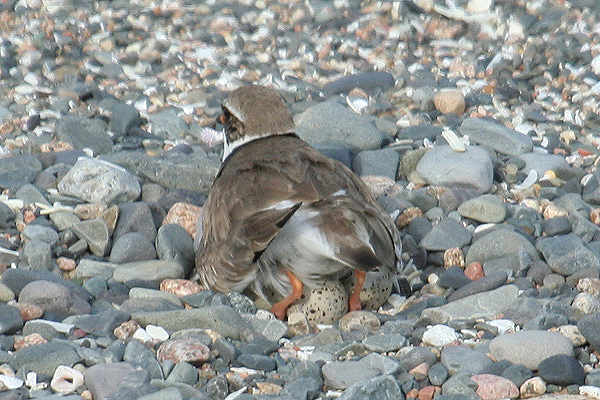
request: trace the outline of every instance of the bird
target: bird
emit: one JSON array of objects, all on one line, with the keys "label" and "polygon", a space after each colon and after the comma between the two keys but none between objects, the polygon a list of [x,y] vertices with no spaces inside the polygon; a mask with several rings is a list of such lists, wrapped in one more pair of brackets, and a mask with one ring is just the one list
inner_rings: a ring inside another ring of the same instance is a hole
[{"label": "bird", "polygon": [[327,279],[340,279],[355,274],[356,283],[348,301],[349,311],[361,309],[360,294],[367,272],[383,268],[394,270],[399,267],[401,250],[399,234],[389,215],[383,211],[363,180],[341,162],[327,157],[304,141],[296,134],[292,114],[283,96],[273,88],[256,84],[238,87],[221,102],[222,114],[219,119],[224,127],[223,156],[220,168],[210,189],[202,211],[200,247],[195,260],[197,277],[206,288],[222,293],[241,292],[247,289],[266,299],[275,294],[279,300],[269,309],[278,319],[285,320],[287,308],[301,298],[304,290],[317,288]]}]

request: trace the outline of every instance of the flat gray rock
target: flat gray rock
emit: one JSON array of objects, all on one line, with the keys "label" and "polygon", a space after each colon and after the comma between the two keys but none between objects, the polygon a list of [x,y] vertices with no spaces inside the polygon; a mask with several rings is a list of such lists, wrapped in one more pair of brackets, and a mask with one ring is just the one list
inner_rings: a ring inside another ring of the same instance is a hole
[{"label": "flat gray rock", "polygon": [[135,261],[122,264],[115,269],[113,273],[113,278],[118,282],[125,282],[137,280],[150,281],[158,283],[162,282],[162,280],[170,278],[183,278],[184,274],[183,266],[178,262],[166,260],[147,260],[145,261]]},{"label": "flat gray rock", "polygon": [[71,143],[77,149],[91,148],[95,154],[99,154],[106,153],[112,150],[113,144],[111,137],[108,133],[107,125],[100,119],[96,119],[70,115],[59,118],[56,128],[56,135],[60,140]]},{"label": "flat gray rock", "polygon": [[493,166],[489,153],[484,149],[474,146],[469,146],[465,152],[457,152],[445,145],[432,148],[420,159],[417,165],[416,170],[420,177],[426,182],[431,185],[446,186],[460,186],[473,188],[482,193],[489,191],[493,181]]},{"label": "flat gray rock", "polygon": [[507,229],[496,229],[484,235],[473,242],[466,255],[465,260],[467,265],[476,261],[483,264],[487,260],[499,258],[509,255],[515,254],[522,250],[528,253],[532,260],[538,260],[539,256],[537,251],[533,244],[527,240],[524,236],[514,231]]},{"label": "flat gray rock", "polygon": [[471,375],[475,375],[481,373],[494,362],[483,353],[472,349],[464,345],[460,345],[458,346],[450,346],[443,349],[441,355],[440,359],[443,365],[447,368],[450,375],[454,375],[458,373],[467,373]]},{"label": "flat gray rock", "polygon": [[451,320],[460,319],[474,319],[478,318],[493,319],[502,311],[513,303],[517,298],[520,289],[513,285],[506,285],[490,291],[476,294],[462,298],[441,306],[429,308],[422,311],[421,315],[431,319],[432,323],[444,324]]},{"label": "flat gray rock", "polygon": [[569,356],[573,356],[573,345],[569,339],[559,333],[539,330],[531,330],[505,334],[492,339],[489,344],[490,354],[497,360],[507,360],[515,364],[522,364],[532,370],[537,370],[540,362],[549,357],[560,354]]},{"label": "flat gray rock", "polygon": [[58,283],[42,280],[38,280],[27,284],[21,291],[19,295],[19,301],[36,305],[42,308],[45,313],[50,313],[58,316],[65,317],[77,314],[88,314],[91,310],[90,304],[76,293],[65,286]]},{"label": "flat gray rock", "polygon": [[480,145],[491,148],[500,153],[510,155],[518,155],[532,151],[533,145],[531,138],[516,131],[508,128],[494,121],[478,118],[466,118],[463,122],[459,130],[462,135],[469,135],[470,141]]},{"label": "flat gray rock", "polygon": [[423,238],[420,243],[420,246],[427,250],[434,251],[439,251],[457,247],[462,247],[470,243],[472,237],[470,232],[457,220],[453,218],[445,218],[432,228]]},{"label": "flat gray rock", "polygon": [[488,223],[498,223],[503,221],[506,216],[506,208],[500,197],[490,194],[479,196],[468,200],[459,205],[457,210],[461,216],[472,219],[479,222]]},{"label": "flat gray rock", "polygon": [[138,198],[141,192],[141,187],[137,179],[125,169],[115,164],[102,160],[85,157],[81,157],[63,178],[59,181],[58,186],[59,192],[62,194],[76,197],[91,203],[100,203],[113,204],[123,202],[132,201]]},{"label": "flat gray rock", "polygon": [[91,252],[98,256],[103,256],[107,254],[110,243],[110,234],[106,222],[99,218],[92,219],[78,222],[71,226],[71,229],[78,237],[86,242]]},{"label": "flat gray rock", "polygon": [[352,169],[360,176],[365,176],[372,175],[389,177],[394,180],[396,179],[397,171],[400,158],[397,151],[390,149],[382,149],[380,150],[367,150],[359,152],[352,162]]},{"label": "flat gray rock", "polygon": [[559,235],[551,237],[537,239],[536,246],[543,255],[549,267],[556,273],[566,276],[591,267],[600,265],[600,256],[595,252],[586,247],[580,237],[572,233],[565,235]]},{"label": "flat gray rock", "polygon": [[235,339],[239,339],[240,331],[248,326],[233,308],[226,306],[211,306],[206,307],[190,309],[155,312],[141,312],[132,314],[132,318],[144,327],[148,324],[158,325],[171,332],[187,329],[212,329],[229,338]]},{"label": "flat gray rock", "polygon": [[542,177],[546,171],[564,168],[568,168],[568,165],[564,157],[560,155],[540,153],[536,152],[532,152],[519,155],[519,158],[523,160],[526,164],[522,170],[526,175],[532,170],[536,170],[538,177]]},{"label": "flat gray rock", "polygon": [[396,378],[388,375],[383,375],[364,381],[356,383],[344,391],[338,399],[343,400],[353,400],[366,399],[377,400],[400,399],[404,398],[404,396]]},{"label": "flat gray rock", "polygon": [[367,118],[355,113],[347,107],[333,100],[329,100],[317,104],[309,108],[295,118],[296,132],[301,138],[313,146],[324,144],[345,146],[355,151],[379,149],[383,140],[383,136]]}]

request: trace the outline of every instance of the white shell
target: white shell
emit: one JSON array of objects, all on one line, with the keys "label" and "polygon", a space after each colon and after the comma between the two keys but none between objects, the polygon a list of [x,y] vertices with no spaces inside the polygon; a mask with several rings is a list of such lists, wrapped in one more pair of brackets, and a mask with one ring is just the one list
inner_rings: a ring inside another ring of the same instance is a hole
[{"label": "white shell", "polygon": [[444,130],[442,133],[442,137],[447,141],[451,149],[457,152],[465,152],[466,150],[466,145],[463,139],[456,135],[453,131],[449,130]]},{"label": "white shell", "polygon": [[66,366],[58,366],[51,381],[50,386],[54,391],[60,394],[67,394],[74,393],[79,386],[83,385],[84,381],[84,377],[81,372],[73,368]]},{"label": "white shell", "polygon": [[537,182],[538,178],[538,174],[536,170],[532,169],[529,173],[527,177],[525,179],[521,184],[515,186],[514,188],[518,190],[522,190],[530,187]]}]

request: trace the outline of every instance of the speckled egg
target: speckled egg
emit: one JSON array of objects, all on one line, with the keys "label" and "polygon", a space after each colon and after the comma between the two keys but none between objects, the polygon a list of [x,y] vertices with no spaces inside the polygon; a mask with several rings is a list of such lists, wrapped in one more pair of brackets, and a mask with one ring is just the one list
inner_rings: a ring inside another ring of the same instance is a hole
[{"label": "speckled egg", "polygon": [[[379,271],[373,271],[367,273],[365,282],[360,293],[360,297],[362,308],[365,309],[376,310],[387,301],[391,293],[393,283],[393,276],[391,270],[386,268]],[[354,288],[356,279],[353,274],[343,281],[343,283],[348,293],[352,293]]]},{"label": "speckled egg", "polygon": [[288,315],[294,312],[300,312],[304,314],[310,323],[316,323],[331,324],[337,321],[348,312],[348,293],[343,285],[338,280],[326,280],[321,287],[312,290],[302,297],[303,298],[288,308]]}]

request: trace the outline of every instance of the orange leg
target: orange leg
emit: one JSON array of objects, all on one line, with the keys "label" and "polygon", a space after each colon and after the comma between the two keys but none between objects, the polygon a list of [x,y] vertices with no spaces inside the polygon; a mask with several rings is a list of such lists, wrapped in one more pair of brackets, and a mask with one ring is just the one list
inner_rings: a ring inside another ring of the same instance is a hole
[{"label": "orange leg", "polygon": [[296,301],[301,298],[303,291],[303,283],[290,271],[286,269],[286,275],[287,275],[292,287],[292,292],[290,295],[278,302],[273,305],[270,310],[278,319],[283,320],[286,316],[286,312],[288,307]]},{"label": "orange leg", "polygon": [[361,310],[361,302],[359,296],[365,281],[366,277],[366,272],[359,270],[353,270],[356,278],[356,283],[352,294],[349,300],[349,311]]}]

